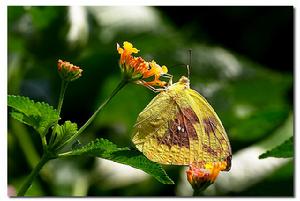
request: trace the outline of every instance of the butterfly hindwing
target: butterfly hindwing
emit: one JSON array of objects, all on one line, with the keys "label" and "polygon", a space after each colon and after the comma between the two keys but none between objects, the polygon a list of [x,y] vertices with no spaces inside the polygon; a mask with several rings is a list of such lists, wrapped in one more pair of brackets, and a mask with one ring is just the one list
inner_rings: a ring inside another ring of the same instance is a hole
[{"label": "butterfly hindwing", "polygon": [[210,105],[203,96],[194,90],[190,89],[187,92],[189,95],[192,107],[195,112],[200,120],[200,129],[197,135],[201,135],[201,149],[203,154],[202,159],[203,161],[208,162],[227,161],[227,170],[231,169],[230,168],[231,154],[231,149],[227,135],[225,130],[218,116]]},{"label": "butterfly hindwing", "polygon": [[[222,161],[231,159],[231,152],[229,142],[225,131],[217,115],[207,101],[199,94],[182,83],[176,83],[167,90],[158,94],[139,115],[136,125],[134,127],[134,135],[132,140],[138,149],[143,152],[146,157],[153,161],[164,164],[187,165],[194,163],[204,164],[208,162]],[[229,169],[230,165],[226,168]]]}]

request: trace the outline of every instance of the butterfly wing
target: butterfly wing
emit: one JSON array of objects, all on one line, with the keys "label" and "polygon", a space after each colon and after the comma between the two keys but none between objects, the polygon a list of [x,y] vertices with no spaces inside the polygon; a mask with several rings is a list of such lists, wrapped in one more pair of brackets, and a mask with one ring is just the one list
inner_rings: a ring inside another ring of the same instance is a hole
[{"label": "butterfly wing", "polygon": [[187,92],[187,96],[190,100],[192,109],[196,114],[199,120],[199,124],[195,125],[197,129],[197,134],[200,142],[199,149],[201,153],[198,162],[204,161],[205,163],[210,162],[227,161],[227,166],[225,170],[229,170],[231,166],[231,159],[232,155],[231,148],[228,137],[220,119],[211,106],[204,97],[200,95],[197,91],[188,88]]},{"label": "butterfly wing", "polygon": [[143,152],[146,157],[150,160],[164,164],[170,164],[173,152],[171,154],[169,147],[159,143],[159,139],[164,137],[165,133],[168,128],[168,120],[173,119],[176,109],[174,102],[167,92],[161,92],[155,97],[139,115],[136,124],[134,125],[132,142],[135,144],[136,148]]},{"label": "butterfly wing", "polygon": [[207,101],[199,94],[188,87],[179,84],[168,90],[157,95],[139,115],[136,125],[134,127],[134,136],[132,140],[136,147],[141,151],[151,160],[163,164],[186,165],[193,163],[197,163],[204,164],[208,162],[222,161],[227,160],[231,153],[230,146],[223,126],[217,115]]}]

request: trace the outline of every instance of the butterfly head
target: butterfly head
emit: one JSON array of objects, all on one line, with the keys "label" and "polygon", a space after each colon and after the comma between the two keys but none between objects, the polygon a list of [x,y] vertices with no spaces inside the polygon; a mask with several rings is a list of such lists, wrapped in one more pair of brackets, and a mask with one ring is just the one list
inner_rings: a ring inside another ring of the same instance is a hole
[{"label": "butterfly head", "polygon": [[167,87],[167,90],[173,90],[180,91],[185,89],[189,89],[190,87],[190,82],[188,78],[184,76],[182,76],[179,80],[179,81]]},{"label": "butterfly head", "polygon": [[178,83],[182,84],[188,87],[189,89],[190,85],[190,81],[189,78],[188,78],[184,76],[183,76],[179,79]]}]

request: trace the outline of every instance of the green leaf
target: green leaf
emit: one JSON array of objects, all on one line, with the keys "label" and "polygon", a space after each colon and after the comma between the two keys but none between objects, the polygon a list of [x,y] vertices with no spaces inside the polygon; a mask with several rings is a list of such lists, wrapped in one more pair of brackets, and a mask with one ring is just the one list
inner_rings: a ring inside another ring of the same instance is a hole
[{"label": "green leaf", "polygon": [[163,168],[158,164],[149,160],[140,152],[136,150],[129,149],[129,147],[119,148],[113,143],[105,139],[101,138],[91,142],[85,146],[81,148],[73,150],[69,155],[85,155],[94,156],[110,160],[116,162],[131,166],[135,168],[140,169],[152,176],[160,182],[164,184],[175,184],[168,176]]},{"label": "green leaf", "polygon": [[77,132],[77,124],[70,121],[65,121],[63,125],[58,125],[53,129],[55,129],[54,134],[56,135],[55,138],[54,143],[51,145],[54,146],[59,145],[67,140]]},{"label": "green leaf", "polygon": [[12,95],[8,95],[8,106],[12,107],[13,111],[11,112],[11,116],[17,120],[28,125],[33,127],[40,135],[45,135],[50,127],[51,126],[60,118],[58,112],[51,106],[46,103],[42,102],[35,102],[27,97],[18,96]]},{"label": "green leaf", "polygon": [[280,145],[264,153],[259,156],[259,159],[263,159],[269,157],[286,158],[293,157],[293,136],[291,137]]}]

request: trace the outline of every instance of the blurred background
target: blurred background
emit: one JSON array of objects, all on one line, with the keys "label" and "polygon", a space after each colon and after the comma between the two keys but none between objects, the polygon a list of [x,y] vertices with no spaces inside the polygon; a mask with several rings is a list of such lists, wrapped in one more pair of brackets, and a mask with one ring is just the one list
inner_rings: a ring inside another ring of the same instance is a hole
[{"label": "blurred background", "polygon": [[[294,196],[294,159],[280,159],[276,158],[258,159],[259,155],[281,143],[293,135],[293,117],[294,15],[293,7],[191,7],[185,6],[141,7],[24,7],[8,6],[8,93],[21,95],[56,106],[60,87],[60,78],[57,72],[57,59],[63,59],[79,66],[84,70],[81,78],[69,86],[66,94],[61,116],[63,120],[70,120],[81,126],[118,83],[121,77],[118,65],[119,56],[116,50],[116,42],[131,41],[140,51],[139,55],[148,60],[154,59],[158,64],[168,66],[169,73],[174,75],[174,82],[187,73],[185,66],[189,61],[188,50],[192,48],[191,75],[191,86],[207,98],[221,119],[230,139],[233,152],[232,168],[230,172],[222,172],[216,183],[203,192],[203,196]],[[26,195],[36,196],[191,196],[193,192],[186,179],[186,167],[176,166],[164,166],[170,177],[175,181],[176,185],[163,185],[143,172],[124,165],[97,158],[75,157],[69,159],[49,161]],[[133,146],[131,142],[131,130],[139,113],[156,94],[144,87],[131,84],[127,86],[113,99],[79,140],[83,145],[96,138],[107,138],[119,146]],[[10,193],[18,188],[38,161],[42,152],[39,136],[30,128],[8,117],[8,183]]]}]

